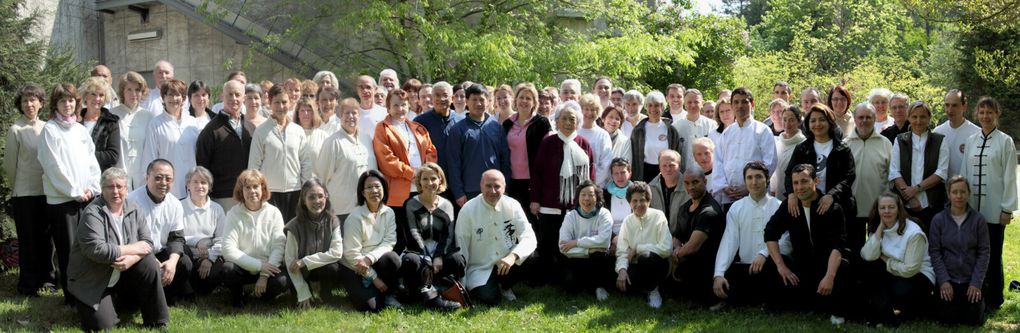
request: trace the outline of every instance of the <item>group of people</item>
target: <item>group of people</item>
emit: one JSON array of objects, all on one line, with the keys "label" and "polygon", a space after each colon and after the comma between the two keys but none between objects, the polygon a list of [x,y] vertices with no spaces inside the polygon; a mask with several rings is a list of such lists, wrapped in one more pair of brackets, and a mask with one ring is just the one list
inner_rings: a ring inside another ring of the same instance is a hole
[{"label": "group of people", "polygon": [[230,73],[214,106],[209,84],[176,80],[171,63],[159,61],[154,68],[155,88],[136,72],[121,74],[114,92],[111,70],[100,64],[80,87],[65,82],[48,90],[28,83],[15,97],[20,116],[8,133],[3,167],[13,190],[14,217],[21,246],[18,293],[36,296],[40,289],[62,287],[66,305],[77,307],[86,330],[116,326],[121,301],[141,310],[144,324],[158,327],[169,322],[168,305],[225,287],[238,308],[253,298],[274,299],[290,290],[302,308],[319,300],[334,304],[341,287],[354,307],[371,312],[413,301],[444,310],[458,309],[471,300],[487,304],[517,299],[511,288],[520,281],[593,293],[601,302],[613,291],[646,295],[649,307],[660,308],[664,297],[693,301],[711,308],[751,304],[820,310],[840,325],[849,314],[874,324],[896,325],[904,318],[929,315],[946,322],[978,325],[1003,303],[1003,233],[1017,207],[1016,154],[1012,138],[997,129],[1001,108],[991,97],[982,97],[973,109],[974,124],[965,117],[970,105],[964,92],[952,89],[944,96],[945,122],[931,130],[931,106],[879,87],[856,106],[847,88],[804,89],[796,106],[788,83],[776,83],[764,122],[754,119],[755,97],[748,88],[725,90],[708,102],[701,91],[676,84],[646,93],[614,87],[611,78],[599,77],[585,94],[579,80],[567,79],[558,87],[431,83],[410,79],[401,86],[394,70],[355,79],[356,98],[343,98],[337,76],[325,70],[309,80],[251,83],[243,72]]}]

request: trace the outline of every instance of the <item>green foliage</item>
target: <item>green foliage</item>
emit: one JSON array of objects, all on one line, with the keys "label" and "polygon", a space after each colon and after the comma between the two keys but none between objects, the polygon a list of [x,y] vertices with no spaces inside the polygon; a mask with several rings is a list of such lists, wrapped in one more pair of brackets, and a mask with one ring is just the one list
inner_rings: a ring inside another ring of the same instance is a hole
[{"label": "green foliage", "polygon": [[1020,41],[1018,34],[1020,30],[977,27],[965,32],[960,35],[959,48],[963,50],[960,65],[954,71],[957,81],[969,92],[973,102],[977,102],[977,97],[987,95],[996,98],[1004,110],[999,122],[1003,131],[1015,138],[1020,134],[1020,116],[1015,112],[1020,106],[1020,90],[1018,90],[1018,78],[1017,61],[1020,57],[1020,47],[1017,46]]}]

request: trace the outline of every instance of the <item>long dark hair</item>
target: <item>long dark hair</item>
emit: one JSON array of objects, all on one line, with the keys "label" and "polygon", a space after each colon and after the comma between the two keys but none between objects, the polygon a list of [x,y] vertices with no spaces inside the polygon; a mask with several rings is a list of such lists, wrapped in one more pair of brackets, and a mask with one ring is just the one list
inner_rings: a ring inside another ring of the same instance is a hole
[{"label": "long dark hair", "polygon": [[815,141],[815,135],[810,129],[810,118],[813,113],[821,113],[829,126],[827,132],[830,138],[836,144],[842,140],[842,135],[839,133],[838,126],[835,121],[833,111],[827,106],[820,103],[816,103],[810,107],[810,108],[804,116],[802,126],[808,129],[804,134],[808,140]]},{"label": "long dark hair", "polygon": [[[321,219],[322,215],[329,216],[334,216],[328,190],[321,182],[318,178],[313,178],[304,183],[301,188],[299,194],[299,198],[297,206],[297,217],[299,221],[313,221]],[[322,188],[326,196],[326,201],[324,209],[320,216],[312,216],[312,214],[306,203],[306,198],[309,192],[310,192],[317,187]]]}]

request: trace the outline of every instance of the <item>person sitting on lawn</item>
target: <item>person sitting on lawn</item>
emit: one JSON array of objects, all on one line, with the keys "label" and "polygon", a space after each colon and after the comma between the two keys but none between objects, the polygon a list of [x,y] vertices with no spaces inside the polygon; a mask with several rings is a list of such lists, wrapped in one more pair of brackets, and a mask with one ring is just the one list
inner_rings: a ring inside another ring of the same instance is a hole
[{"label": "person sitting on lawn", "polygon": [[683,175],[683,185],[690,198],[679,207],[676,228],[672,232],[674,269],[669,280],[670,294],[695,301],[709,304],[715,300],[709,288],[712,284],[712,272],[716,256],[725,226],[725,215],[720,205],[706,190],[707,179],[703,170],[692,164]]},{"label": "person sitting on lawn", "polygon": [[398,308],[402,307],[394,295],[398,288],[399,271],[401,262],[399,257],[393,250],[397,242],[397,227],[395,213],[386,203],[389,196],[389,183],[380,171],[368,170],[359,177],[357,197],[358,206],[348,215],[343,227],[343,264],[347,269],[341,270],[340,277],[348,294],[357,309],[365,311],[379,311],[388,306]]},{"label": "person sitting on lawn", "polygon": [[603,207],[601,194],[602,190],[591,181],[583,181],[577,188],[575,196],[578,200],[578,206],[568,212],[565,217],[559,232],[559,249],[567,258],[565,262],[567,267],[563,279],[563,286],[569,291],[577,291],[584,290],[588,292],[594,289],[597,299],[602,302],[608,298],[606,287],[611,286],[613,279],[611,268],[613,264],[613,254],[609,252],[613,224],[611,211]]},{"label": "person sitting on lawn", "polygon": [[628,188],[626,196],[633,213],[624,220],[617,242],[615,270],[617,274],[616,287],[623,292],[632,291],[647,292],[649,306],[658,309],[663,302],[658,288],[667,274],[669,264],[668,260],[671,248],[671,238],[666,217],[662,211],[650,207],[651,190],[647,183],[636,181]]},{"label": "person sitting on lawn", "polygon": [[299,203],[297,207],[296,217],[292,219],[285,225],[286,243],[284,254],[284,262],[287,267],[287,273],[297,295],[298,306],[308,308],[311,304],[312,295],[308,281],[320,281],[320,299],[336,304],[333,290],[339,287],[339,273],[342,268],[339,262],[343,254],[343,247],[340,222],[333,213],[329,195],[324,185],[315,177],[303,184],[299,193]]},{"label": "person sitting on lawn", "polygon": [[504,195],[506,184],[504,176],[499,170],[490,169],[484,172],[481,179],[481,195],[469,200],[462,208],[455,224],[455,236],[466,263],[464,286],[471,294],[474,299],[484,304],[495,305],[500,302],[500,294],[508,301],[515,301],[516,297],[511,288],[525,276],[525,268],[521,267],[537,247],[536,235],[521,206],[516,200]]},{"label": "person sitting on lawn", "polygon": [[223,284],[230,289],[232,305],[241,308],[244,304],[243,286],[255,283],[253,296],[266,300],[273,300],[286,290],[288,283],[287,276],[282,271],[285,244],[284,225],[281,211],[267,202],[271,195],[264,175],[256,169],[247,169],[238,176],[233,197],[239,204],[231,208],[226,215],[226,230],[222,243],[222,256],[225,260],[222,271]]},{"label": "person sitting on lawn", "polygon": [[406,214],[406,224],[399,227],[407,243],[401,257],[401,274],[406,288],[411,292],[419,291],[426,306],[446,310],[452,310],[460,307],[459,303],[447,300],[440,296],[434,286],[434,281],[449,287],[464,276],[464,258],[459,252],[454,239],[454,208],[452,203],[440,195],[446,190],[447,179],[439,165],[433,162],[427,162],[415,171],[412,182],[420,192],[405,201],[402,213]]},{"label": "person sitting on lawn", "polygon": [[177,298],[188,297],[194,294],[190,279],[193,263],[189,256],[184,253],[185,242],[184,233],[184,210],[181,201],[171,193],[175,181],[174,177],[175,173],[173,166],[170,161],[163,159],[156,159],[149,163],[145,174],[146,186],[135,189],[128,196],[128,200],[135,204],[138,208],[149,228],[153,243],[153,253],[160,262],[160,267],[166,299],[169,305],[175,305]]}]

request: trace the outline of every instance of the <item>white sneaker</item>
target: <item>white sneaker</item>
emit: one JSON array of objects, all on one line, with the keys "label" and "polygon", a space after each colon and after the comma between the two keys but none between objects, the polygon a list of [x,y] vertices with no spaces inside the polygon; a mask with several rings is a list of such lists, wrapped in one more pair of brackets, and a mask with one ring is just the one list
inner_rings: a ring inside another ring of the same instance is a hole
[{"label": "white sneaker", "polygon": [[512,302],[517,300],[516,296],[511,289],[507,289],[502,291],[502,297],[507,301]]},{"label": "white sneaker", "polygon": [[385,297],[385,305],[388,307],[392,307],[397,309],[401,309],[402,305],[397,299],[394,295],[390,295]]},{"label": "white sneaker", "polygon": [[662,304],[662,299],[660,294],[658,290],[658,288],[655,289],[648,293],[648,305],[653,308],[656,309],[660,308]]},{"label": "white sneaker", "polygon": [[831,315],[830,318],[830,322],[834,325],[839,326],[844,324],[845,323],[845,319],[842,317],[834,315]]},{"label": "white sneaker", "polygon": [[604,301],[608,299],[609,295],[607,291],[603,288],[602,287],[598,287],[595,291],[596,297],[598,301]]}]

